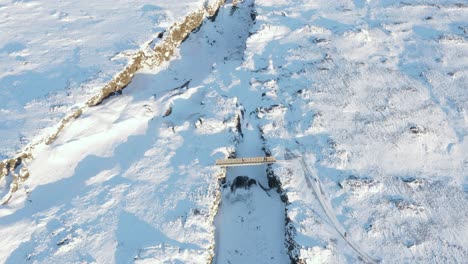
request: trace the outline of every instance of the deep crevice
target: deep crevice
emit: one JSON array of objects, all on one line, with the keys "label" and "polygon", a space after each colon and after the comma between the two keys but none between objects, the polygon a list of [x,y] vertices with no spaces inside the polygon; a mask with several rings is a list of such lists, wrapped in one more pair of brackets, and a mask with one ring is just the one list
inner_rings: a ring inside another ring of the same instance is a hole
[{"label": "deep crevice", "polygon": [[[275,173],[271,164],[268,164],[266,171],[268,180],[269,188],[271,189],[275,189],[280,196],[281,200],[284,204],[285,212],[284,210],[285,218],[285,247],[287,250],[288,256],[291,264],[303,264],[304,262],[300,258],[299,250],[299,246],[295,240],[296,233],[296,229],[293,225],[288,213],[288,207],[290,203],[286,192],[283,188],[282,183],[279,177]],[[266,156],[271,155],[271,152],[266,145],[266,140],[262,134],[263,150]]]}]

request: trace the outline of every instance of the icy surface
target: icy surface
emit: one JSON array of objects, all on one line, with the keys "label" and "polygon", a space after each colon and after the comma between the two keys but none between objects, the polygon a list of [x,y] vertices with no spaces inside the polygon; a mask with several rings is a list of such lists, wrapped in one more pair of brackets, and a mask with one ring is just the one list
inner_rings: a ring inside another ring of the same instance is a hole
[{"label": "icy surface", "polygon": [[142,46],[155,38],[175,22],[179,21],[192,11],[201,7],[204,0],[187,0],[171,2],[162,0],[152,1],[139,0],[132,1],[27,1],[6,0],[0,3],[0,134],[1,141],[0,158],[10,156],[33,139],[42,129],[56,124],[58,120],[71,111],[75,106],[83,103],[125,66],[129,57]]},{"label": "icy surface", "polygon": [[[362,255],[346,241],[352,241],[364,252],[376,260],[395,263],[418,262],[460,262],[468,257],[467,225],[468,203],[466,190],[467,176],[467,78],[466,5],[453,2],[424,1],[407,3],[387,1],[321,2],[291,4],[287,2],[281,7],[270,1],[256,1],[259,31],[250,38],[251,53],[247,52],[250,67],[265,70],[258,87],[266,90],[277,110],[262,114],[264,135],[269,149],[280,157],[289,149],[303,155],[307,164],[322,187],[313,189],[303,178],[303,167],[294,162],[276,168],[289,198],[288,214],[296,227],[296,242],[303,247],[298,250],[300,258],[322,262],[353,262]],[[329,218],[330,210],[323,207],[322,198],[328,200],[339,223]]]},{"label": "icy surface", "polygon": [[[128,88],[97,106],[86,109],[82,116],[70,124],[52,145],[39,145],[27,165],[32,176],[17,190],[9,204],[0,206],[0,262],[13,263],[207,263],[287,263],[293,260],[308,263],[462,263],[468,259],[468,113],[468,6],[461,1],[439,0],[402,2],[389,0],[366,1],[244,0],[236,6],[229,0],[217,15],[207,20],[183,42],[172,60],[157,68],[147,67],[137,73]],[[150,40],[158,41],[158,34],[193,10],[203,5],[205,1],[110,1],[89,4],[73,1],[50,2],[10,1],[0,4],[0,105],[0,155],[7,157],[90,96],[127,63],[127,56]],[[222,169],[213,166],[216,158],[272,155],[283,161],[268,168],[264,166]],[[1,179],[0,193],[5,194],[9,177]]]}]

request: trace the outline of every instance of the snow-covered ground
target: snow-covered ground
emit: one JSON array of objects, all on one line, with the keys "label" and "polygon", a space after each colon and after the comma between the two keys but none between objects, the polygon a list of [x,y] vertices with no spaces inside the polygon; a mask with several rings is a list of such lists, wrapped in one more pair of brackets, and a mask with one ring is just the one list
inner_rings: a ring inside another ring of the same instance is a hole
[{"label": "snow-covered ground", "polygon": [[0,147],[0,158],[9,157],[28,143],[44,128],[55,125],[61,118],[93,95],[118,72],[127,64],[127,59],[135,52],[173,24],[180,21],[189,13],[199,8],[204,4],[204,0],[185,0],[168,2],[163,0],[150,1],[146,0],[128,1],[33,1],[5,0],[0,3],[0,135],[2,139]]},{"label": "snow-covered ground", "polygon": [[[468,5],[454,0],[378,1],[244,0],[235,5],[229,0],[216,15],[206,20],[180,46],[171,60],[157,67],[146,66],[139,70],[128,87],[96,106],[83,109],[82,115],[68,125],[51,145],[39,144],[32,150],[33,158],[25,162],[30,174],[7,205],[0,206],[0,263],[127,263],[131,262],[152,263],[357,263],[464,263],[468,258],[468,17]],[[0,121],[1,155],[7,158],[39,138],[64,116],[83,104],[128,63],[127,59],[169,27],[204,5],[204,1],[102,1],[98,3],[11,1],[0,4]],[[284,162],[269,166],[230,168],[225,171],[212,165],[217,158],[272,155]],[[1,178],[0,195],[8,192],[11,176]]]},{"label": "snow-covered ground", "polygon": [[[265,69],[263,75],[257,74],[257,89],[264,89],[273,106],[259,111],[267,147],[278,157],[289,150],[303,155],[314,176],[321,182],[323,193],[303,179],[303,168],[297,162],[279,166],[277,170],[289,199],[288,214],[296,228],[296,240],[300,258],[321,262],[354,262],[362,251],[374,259],[392,263],[429,262],[458,263],[468,260],[468,203],[466,189],[468,170],[467,114],[468,104],[468,69],[467,16],[468,6],[453,1],[412,1],[408,3],[389,1],[321,1],[281,4],[258,0],[256,3],[258,30],[248,41],[247,59],[253,69]],[[321,204],[323,197],[327,198],[341,227],[337,227],[329,212]],[[360,249],[355,251],[346,241],[353,241]]]}]

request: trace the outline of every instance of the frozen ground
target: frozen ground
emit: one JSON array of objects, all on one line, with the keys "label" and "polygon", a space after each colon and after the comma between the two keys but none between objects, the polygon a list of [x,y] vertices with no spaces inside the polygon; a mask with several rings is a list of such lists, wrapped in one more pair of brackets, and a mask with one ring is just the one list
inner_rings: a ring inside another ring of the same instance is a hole
[{"label": "frozen ground", "polygon": [[[303,258],[321,262],[354,262],[358,252],[343,244],[345,240],[354,241],[362,251],[377,260],[395,263],[418,262],[464,262],[468,257],[467,244],[467,157],[467,56],[468,51],[466,26],[467,6],[453,2],[415,2],[407,3],[387,1],[373,2],[327,2],[300,3],[295,7],[286,1],[282,7],[267,1],[256,1],[259,29],[250,39],[252,68],[265,68],[257,87],[264,89],[276,106],[260,111],[267,147],[277,156],[283,155],[287,148],[303,155],[314,176],[321,182],[323,194],[301,180],[302,166],[292,164],[276,167],[289,199],[288,213],[296,228],[296,242],[301,246],[299,255]],[[340,224],[345,230],[340,231],[325,209],[320,206],[322,197],[327,197]],[[258,65],[256,58],[265,58],[263,65]]]},{"label": "frozen ground", "polygon": [[[8,204],[0,206],[0,263],[130,263],[287,263],[292,261],[310,263],[464,263],[468,257],[468,144],[467,140],[468,102],[468,5],[455,1],[331,1],[245,0],[234,6],[229,0],[215,17],[208,19],[182,43],[172,60],[158,67],[143,67],[124,91],[107,99],[100,105],[85,109],[81,117],[70,123],[52,145],[39,144],[33,151],[33,159],[26,162],[30,175]],[[125,66],[132,53],[152,40],[159,41],[158,34],[190,12],[203,6],[203,1],[102,2],[90,4],[64,1],[58,4],[29,1],[0,3],[0,30],[9,36],[0,36],[0,104],[1,155],[8,157],[38,137],[59,119],[87,100],[117,72]],[[286,161],[270,166],[231,168],[225,171],[212,166],[216,158],[272,155]],[[10,176],[1,179],[0,195],[6,194],[11,180]]]},{"label": "frozen ground", "polygon": [[6,158],[22,148],[40,133],[41,129],[55,125],[59,119],[85,101],[127,64],[127,59],[138,49],[157,37],[163,31],[175,22],[181,21],[187,14],[203,5],[204,0],[186,0],[171,2],[162,0],[150,1],[141,0],[135,1],[35,1],[5,0],[0,3],[0,138],[4,139],[0,146],[0,157]]}]

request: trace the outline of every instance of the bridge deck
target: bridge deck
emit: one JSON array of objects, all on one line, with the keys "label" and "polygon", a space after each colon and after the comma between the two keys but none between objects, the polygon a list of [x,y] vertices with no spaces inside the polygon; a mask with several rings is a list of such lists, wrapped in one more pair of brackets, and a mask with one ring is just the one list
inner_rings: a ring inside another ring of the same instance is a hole
[{"label": "bridge deck", "polygon": [[276,159],[273,157],[252,157],[248,158],[240,158],[224,159],[220,159],[216,160],[216,165],[221,167],[238,166],[248,166],[255,165],[268,164],[275,163]]}]

